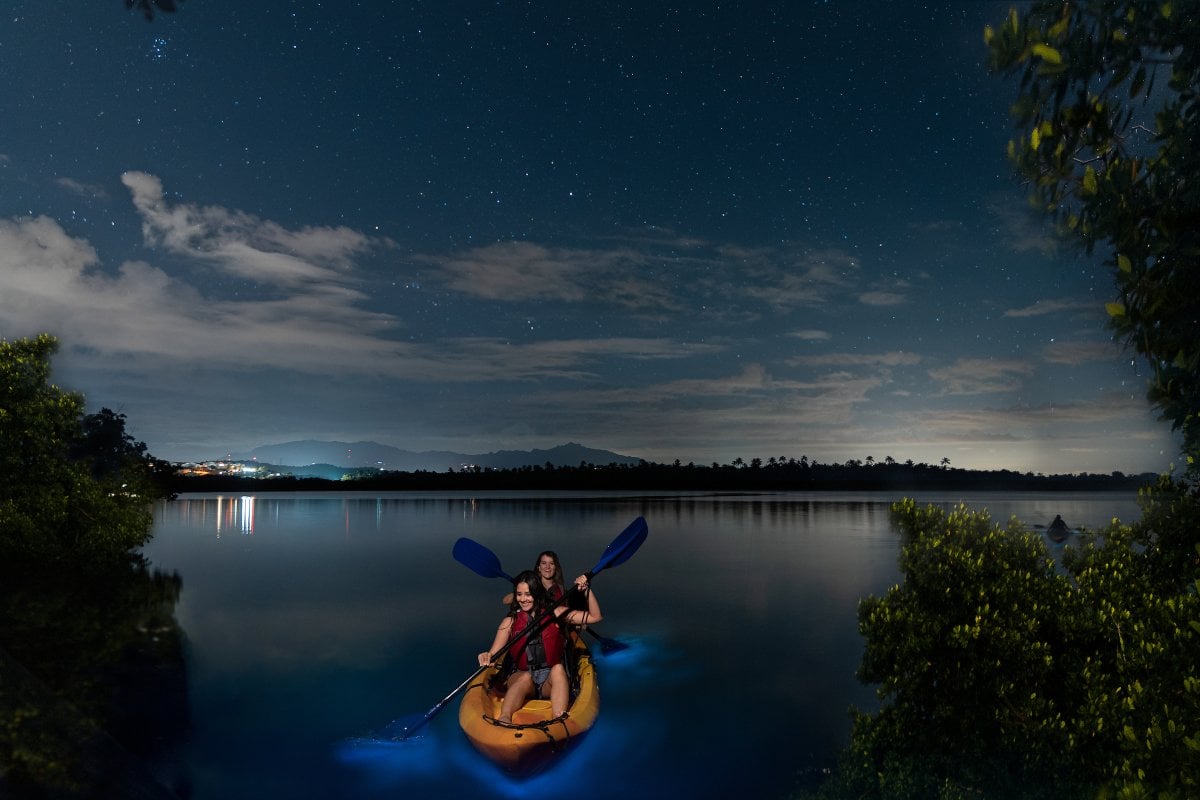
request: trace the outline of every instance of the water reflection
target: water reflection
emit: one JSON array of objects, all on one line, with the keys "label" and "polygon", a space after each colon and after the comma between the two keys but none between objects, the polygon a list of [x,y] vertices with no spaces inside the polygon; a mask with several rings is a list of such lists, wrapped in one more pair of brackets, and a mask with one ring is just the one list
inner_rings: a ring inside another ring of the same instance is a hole
[{"label": "water reflection", "polygon": [[[245,535],[250,535],[254,534],[256,496],[243,496],[236,498],[227,498],[222,496],[216,498],[216,534],[219,539],[223,532],[236,530]],[[206,510],[206,503],[199,503],[199,513],[204,517]],[[183,500],[179,502],[186,506],[191,506],[191,501]]]},{"label": "water reflection", "polygon": [[73,570],[12,571],[0,565],[0,774],[5,796],[38,798],[169,797],[172,791],[186,796],[190,781],[175,752],[189,724],[182,635],[173,615],[181,591],[181,579],[136,563]]}]

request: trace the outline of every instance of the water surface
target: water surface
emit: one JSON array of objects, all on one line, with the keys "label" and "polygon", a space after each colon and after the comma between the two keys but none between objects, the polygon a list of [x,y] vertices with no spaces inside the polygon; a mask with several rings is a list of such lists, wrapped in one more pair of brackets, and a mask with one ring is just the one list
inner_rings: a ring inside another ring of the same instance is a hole
[{"label": "water surface", "polygon": [[[855,625],[857,601],[896,583],[899,542],[887,515],[895,494],[839,493],[746,495],[486,494],[335,494],[187,495],[157,508],[155,537],[145,550],[155,567],[179,572],[184,587],[176,616],[185,632],[192,731],[179,757],[197,800],[274,797],[329,798],[536,796],[568,790],[579,798],[779,796],[820,774],[847,740],[849,707],[874,708],[874,692],[853,678],[863,647]],[[481,578],[451,559],[452,542],[465,535],[495,550],[509,574],[530,567],[540,549],[556,549],[570,577],[593,567],[604,548],[636,516],[645,516],[651,535],[633,558],[595,578],[605,619],[596,629],[631,646],[615,655],[596,655],[603,701],[596,729],[552,770],[532,780],[509,780],[470,748],[457,725],[457,703],[451,703],[414,741],[392,742],[376,734],[398,716],[423,713],[475,670],[475,654],[487,647],[504,610],[505,582]],[[1132,494],[998,494],[960,497],[923,494],[916,499],[949,507],[962,499],[1002,522],[1015,514],[1031,525],[1046,525],[1058,513],[1073,527],[1105,525],[1114,515],[1130,521],[1139,514]]]}]

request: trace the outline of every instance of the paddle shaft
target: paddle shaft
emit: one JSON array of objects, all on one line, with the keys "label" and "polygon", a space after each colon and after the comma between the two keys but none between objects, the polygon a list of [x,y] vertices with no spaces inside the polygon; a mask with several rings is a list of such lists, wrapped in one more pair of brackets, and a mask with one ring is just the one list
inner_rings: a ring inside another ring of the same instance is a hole
[{"label": "paddle shaft", "polygon": [[427,711],[421,720],[406,729],[400,739],[407,739],[417,730],[422,727],[441,711],[452,699],[465,689],[494,662],[508,651],[519,641],[527,641],[540,633],[558,618],[554,612],[558,606],[552,606],[544,611],[537,619],[533,626],[519,633],[515,636],[510,636],[509,641],[489,656],[489,664],[481,666],[445,697]]}]

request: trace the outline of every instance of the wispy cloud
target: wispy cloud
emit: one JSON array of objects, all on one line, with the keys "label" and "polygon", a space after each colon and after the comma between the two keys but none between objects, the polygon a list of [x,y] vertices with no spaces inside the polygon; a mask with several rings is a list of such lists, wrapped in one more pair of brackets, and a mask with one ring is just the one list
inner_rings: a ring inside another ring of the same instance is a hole
[{"label": "wispy cloud", "polygon": [[1104,393],[1090,399],[1065,403],[1043,402],[1038,404],[989,408],[961,408],[906,412],[914,426],[926,431],[931,436],[946,441],[1000,441],[1035,440],[1049,437],[1086,435],[1095,436],[1095,431],[1145,420],[1150,415],[1145,402],[1137,398],[1113,393]]},{"label": "wispy cloud", "polygon": [[1013,203],[1008,196],[999,198],[988,209],[1002,231],[1001,240],[1012,250],[1019,253],[1036,253],[1044,255],[1053,255],[1060,248],[1060,240],[1055,237],[1044,216],[1035,214],[1029,209]]},{"label": "wispy cloud", "polygon": [[907,302],[907,296],[898,292],[877,291],[863,292],[859,297],[859,301],[865,305],[884,307],[901,305]]},{"label": "wispy cloud", "polygon": [[1119,353],[1119,348],[1115,343],[1109,342],[1055,342],[1048,345],[1043,349],[1043,356],[1048,363],[1074,365],[1092,362],[1112,362]]},{"label": "wispy cloud", "polygon": [[1097,305],[1093,302],[1078,300],[1039,300],[1031,305],[1021,308],[1006,309],[1003,313],[1003,317],[1016,318],[1023,318],[1082,311],[1096,311]]},{"label": "wispy cloud", "polygon": [[961,358],[949,367],[928,370],[928,375],[940,384],[943,392],[950,395],[974,395],[1007,392],[1019,389],[1023,384],[1024,379],[1034,372],[1033,366],[1023,361]]},{"label": "wispy cloud", "polygon": [[743,295],[782,311],[819,306],[854,289],[862,279],[858,260],[847,252],[834,249],[809,250],[801,248],[794,252],[755,251],[741,254],[735,261]]},{"label": "wispy cloud", "polygon": [[911,366],[921,363],[922,357],[914,353],[902,351],[887,352],[870,354],[844,353],[834,353],[806,356],[796,356],[788,359],[786,363],[793,366],[837,366],[841,367],[860,366]]},{"label": "wispy cloud", "polygon": [[342,294],[356,256],[391,244],[387,240],[374,238],[345,227],[307,227],[292,231],[276,223],[247,214],[213,206],[202,207],[191,204],[171,204],[166,201],[160,179],[142,172],[126,172],[122,178],[143,221],[143,234],[148,244],[163,247],[169,251],[203,260],[230,274],[278,287],[326,287],[331,294]]},{"label": "wispy cloud", "polygon": [[[678,236],[655,229],[636,236],[631,234],[587,248],[551,247],[531,241],[502,242],[448,255],[421,255],[416,260],[432,268],[448,289],[466,296],[513,303],[546,300],[620,308],[642,316],[702,313],[714,319],[749,319],[770,310],[780,314],[801,307],[816,307],[855,290],[861,278],[857,260],[845,252],[832,249],[813,250],[800,247],[748,248]],[[902,299],[895,291],[869,295],[867,301],[893,305]]]},{"label": "wispy cloud", "polygon": [[203,209],[165,203],[158,179],[140,172],[123,176],[141,213],[148,241],[177,254],[254,281],[267,288],[252,299],[212,298],[184,273],[175,275],[146,262],[127,262],[113,269],[103,269],[96,251],[88,242],[69,235],[58,223],[45,217],[0,220],[0,319],[9,335],[24,335],[46,330],[56,333],[66,345],[84,347],[92,359],[107,359],[128,367],[133,360],[181,361],[244,368],[260,365],[323,374],[353,371],[376,373],[403,349],[382,336],[398,326],[397,318],[364,308],[365,294],[352,285],[350,257],[380,243],[342,229],[289,231],[246,215],[215,208]]},{"label": "wispy cloud", "polygon": [[788,451],[801,452],[806,443],[827,440],[831,434],[839,437],[855,424],[858,409],[883,382],[879,377],[854,375],[839,370],[801,380],[778,379],[761,364],[749,364],[739,372],[683,378],[636,386],[541,391],[521,399],[531,409],[538,408],[538,421],[549,428],[568,423],[582,435],[611,440],[615,437],[636,444],[639,451],[674,452],[686,459],[689,455],[737,450],[753,455]]},{"label": "wispy cloud", "polygon": [[104,199],[108,197],[108,193],[102,186],[87,184],[68,177],[59,177],[55,182],[61,188],[74,195],[85,198],[92,199]]}]

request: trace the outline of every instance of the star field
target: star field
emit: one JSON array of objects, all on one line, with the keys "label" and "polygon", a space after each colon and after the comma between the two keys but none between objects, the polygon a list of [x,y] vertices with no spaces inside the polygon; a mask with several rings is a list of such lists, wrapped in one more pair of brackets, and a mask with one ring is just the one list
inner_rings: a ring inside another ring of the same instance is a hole
[{"label": "star field", "polygon": [[1002,3],[764,3],[568,4],[500,2],[423,3],[191,0],[149,22],[114,1],[58,13],[39,3],[16,0],[0,23],[0,283],[0,337],[50,332],[61,339],[56,380],[128,416],[131,432],[161,458],[196,459],[294,439],[372,439],[408,449],[520,450],[574,441],[659,461],[724,462],[783,454],[826,461],[885,457],[1040,472],[1166,470],[1177,448],[1144,399],[1144,374],[1103,328],[1112,279],[1030,216],[1004,156],[1013,88],[986,73],[981,30],[1008,10]]}]

